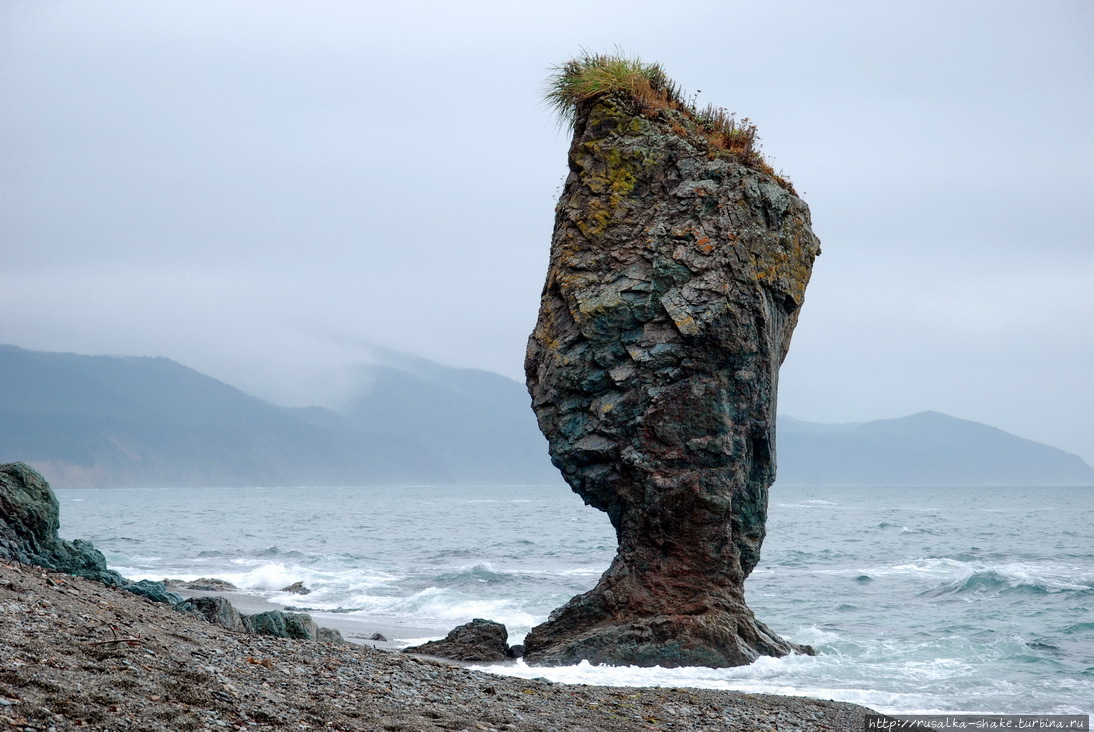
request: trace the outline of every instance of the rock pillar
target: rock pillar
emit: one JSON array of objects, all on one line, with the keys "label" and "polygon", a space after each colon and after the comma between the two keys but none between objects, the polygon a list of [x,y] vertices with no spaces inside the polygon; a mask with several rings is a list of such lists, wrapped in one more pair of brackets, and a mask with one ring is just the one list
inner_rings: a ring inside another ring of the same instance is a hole
[{"label": "rock pillar", "polygon": [[811,229],[808,209],[789,184],[765,166],[716,146],[686,110],[635,111],[635,105],[609,95],[576,106],[568,175],[556,212],[549,267],[537,324],[527,347],[526,376],[540,428],[548,439],[552,459],[576,494],[608,514],[620,544],[612,564],[592,590],[569,601],[526,637],[526,659],[531,664],[569,664],[584,660],[614,664],[735,666],[749,663],[760,654],[778,656],[809,649],[785,642],[755,617],[744,601],[743,582],[757,564],[764,535],[769,487],[775,476],[775,424],[778,369],[786,354],[819,244]]}]

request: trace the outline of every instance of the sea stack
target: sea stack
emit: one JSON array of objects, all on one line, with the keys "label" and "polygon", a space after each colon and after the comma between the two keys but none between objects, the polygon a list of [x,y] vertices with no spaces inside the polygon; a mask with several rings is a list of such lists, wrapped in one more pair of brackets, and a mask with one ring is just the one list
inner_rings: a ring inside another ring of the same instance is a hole
[{"label": "sea stack", "polygon": [[811,230],[809,211],[789,182],[773,172],[756,150],[755,128],[718,108],[695,109],[658,65],[616,56],[586,55],[557,68],[547,97],[573,125],[568,176],[557,208],[549,264],[537,325],[529,340],[525,369],[534,410],[556,467],[584,502],[608,513],[619,543],[615,558],[594,589],[567,602],[525,638],[528,664],[592,663],[722,667],[748,664],[758,657],[813,650],[784,641],[755,617],[744,601],[743,582],[757,564],[764,537],[769,487],[775,478],[775,424],[778,369],[786,354],[820,242]]}]

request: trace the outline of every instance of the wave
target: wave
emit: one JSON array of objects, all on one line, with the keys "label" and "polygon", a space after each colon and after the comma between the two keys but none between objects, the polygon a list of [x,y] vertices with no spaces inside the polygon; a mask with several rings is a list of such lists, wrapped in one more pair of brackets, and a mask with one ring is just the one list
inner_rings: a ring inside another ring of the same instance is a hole
[{"label": "wave", "polygon": [[1070,574],[1066,568],[1018,564],[969,566],[963,576],[935,588],[925,591],[920,595],[928,597],[941,597],[951,595],[1020,593],[1039,595],[1070,593],[1088,594],[1094,592],[1094,578],[1088,575],[1077,577]]},{"label": "wave", "polygon": [[1082,622],[1064,628],[1062,632],[1066,635],[1085,635],[1094,633],[1094,622]]},{"label": "wave", "polygon": [[846,671],[853,664],[840,656],[812,657],[793,654],[782,658],[761,657],[748,666],[723,669],[699,667],[683,667],[677,668],[593,665],[585,660],[574,666],[530,667],[521,660],[512,664],[482,665],[473,668],[495,674],[528,678],[545,678],[559,683],[630,687],[684,687],[731,690],[747,693],[763,693],[802,696],[862,704],[882,712],[897,713],[938,711],[939,700],[929,694],[893,692],[864,686],[854,688],[815,685],[817,663]]},{"label": "wave", "polygon": [[493,567],[486,563],[480,563],[452,572],[437,575],[432,581],[447,588],[486,584],[493,585],[503,585],[519,581],[523,575],[495,571]]},{"label": "wave", "polygon": [[947,532],[938,529],[926,528],[910,528],[906,526],[902,526],[899,534],[906,535],[910,534],[913,535],[917,534],[936,535],[945,535]]},{"label": "wave", "polygon": [[[387,595],[372,593],[363,593],[352,596],[347,604],[359,609],[356,614],[368,617],[380,617],[412,619],[415,623],[450,628],[454,625],[468,622],[474,618],[487,618],[507,625],[510,643],[519,642],[531,627],[545,618],[530,613],[517,601],[507,598],[480,598],[451,589],[432,586],[412,594]],[[408,645],[414,645],[410,640],[406,640]]]},{"label": "wave", "polygon": [[816,499],[818,500],[806,500],[789,503],[776,503],[774,507],[783,508],[804,508],[808,509],[817,508],[828,508],[837,506],[837,503],[829,501]]},{"label": "wave", "polygon": [[251,556],[260,557],[271,557],[302,558],[306,555],[299,551],[293,550],[287,551],[283,551],[276,546],[270,546],[269,548],[254,551],[250,553]]}]

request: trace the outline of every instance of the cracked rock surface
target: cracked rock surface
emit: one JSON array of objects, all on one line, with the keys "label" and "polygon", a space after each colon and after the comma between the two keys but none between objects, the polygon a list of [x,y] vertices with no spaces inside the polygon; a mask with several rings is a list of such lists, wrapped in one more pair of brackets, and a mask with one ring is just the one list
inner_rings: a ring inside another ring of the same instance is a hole
[{"label": "cracked rock surface", "polygon": [[526,659],[529,664],[573,664],[585,658],[594,663],[721,667],[747,664],[759,656],[812,651],[778,638],[745,604],[742,584],[757,563],[765,533],[768,491],[775,474],[775,424],[778,369],[787,352],[819,245],[810,227],[809,209],[784,180],[717,150],[672,109],[641,117],[608,96],[577,109],[568,176],[556,212],[549,267],[538,320],[527,349],[526,377],[539,425],[549,442],[552,459],[576,494],[608,515],[619,539],[618,555],[593,590],[572,599],[526,637]]}]

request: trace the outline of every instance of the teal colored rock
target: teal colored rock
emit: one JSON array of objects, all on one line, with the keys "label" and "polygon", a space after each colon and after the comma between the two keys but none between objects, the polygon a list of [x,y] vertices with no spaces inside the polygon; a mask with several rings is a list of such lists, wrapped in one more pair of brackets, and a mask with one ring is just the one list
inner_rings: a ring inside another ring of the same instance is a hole
[{"label": "teal colored rock", "polygon": [[174,604],[182,600],[178,594],[168,591],[164,583],[145,580],[133,582],[108,569],[104,556],[90,542],[79,539],[69,541],[58,538],[59,520],[59,506],[55,494],[42,476],[24,463],[0,464],[0,558],[31,564],[115,586],[159,602]]},{"label": "teal colored rock", "polygon": [[279,611],[268,611],[259,614],[242,616],[243,623],[247,630],[254,633],[283,638],[340,643],[345,642],[339,631],[328,628],[320,628],[308,614]]},{"label": "teal colored rock", "polygon": [[183,599],[181,595],[175,592],[169,591],[165,583],[161,581],[143,580],[133,582],[132,580],[121,586],[124,589],[135,594],[145,597],[155,602],[159,602],[174,605],[180,603]]},{"label": "teal colored rock", "polygon": [[0,464],[0,558],[31,564],[121,587],[129,582],[120,575],[107,568],[105,557],[89,542],[79,539],[71,542],[58,538],[59,506],[55,494],[41,475],[24,463]]},{"label": "teal colored rock", "polygon": [[241,617],[228,600],[218,597],[193,598],[184,602],[182,596],[169,590],[165,582],[145,580],[134,582],[107,568],[105,558],[90,542],[78,539],[72,542],[58,538],[59,506],[55,494],[41,475],[24,463],[0,464],[0,559],[35,565],[101,582],[202,617],[225,628],[282,637],[338,643],[345,642],[337,630],[318,627],[308,615],[276,611]]},{"label": "teal colored rock", "polygon": [[213,624],[230,630],[241,631],[248,631],[247,626],[242,616],[226,598],[214,596],[209,597],[194,597],[183,601],[176,606],[180,611],[193,613],[202,617]]},{"label": "teal colored rock", "polygon": [[313,640],[317,638],[318,627],[308,614],[277,611],[269,611],[244,617],[244,623],[249,630],[254,633],[276,637],[307,640]]}]

